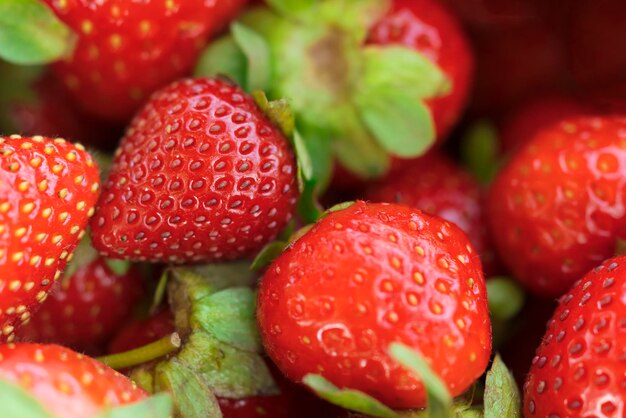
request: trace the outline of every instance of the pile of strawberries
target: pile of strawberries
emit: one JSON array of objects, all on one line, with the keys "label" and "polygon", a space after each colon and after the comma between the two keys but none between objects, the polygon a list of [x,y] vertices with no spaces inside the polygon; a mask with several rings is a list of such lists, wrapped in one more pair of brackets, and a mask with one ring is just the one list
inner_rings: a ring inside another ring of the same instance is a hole
[{"label": "pile of strawberries", "polygon": [[285,418],[626,417],[626,41],[626,5],[620,0],[541,1],[537,0],[100,0],[22,0],[0,3],[0,205],[0,416],[10,418]]}]

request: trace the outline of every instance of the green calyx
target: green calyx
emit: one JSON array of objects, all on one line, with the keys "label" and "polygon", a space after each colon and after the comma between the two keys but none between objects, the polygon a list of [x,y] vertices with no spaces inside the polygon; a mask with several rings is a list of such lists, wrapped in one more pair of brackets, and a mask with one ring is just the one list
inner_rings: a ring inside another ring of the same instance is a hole
[{"label": "green calyx", "polygon": [[277,388],[262,356],[262,347],[255,319],[255,309],[256,294],[250,287],[257,279],[247,263],[170,268],[167,286],[168,299],[175,317],[176,330],[182,341],[180,349],[159,361],[144,365],[132,371],[130,376],[139,384],[151,392],[166,391],[171,393],[179,416],[186,418],[220,418],[221,414],[215,397],[242,398],[277,393]]},{"label": "green calyx", "polygon": [[[54,418],[45,408],[45,405],[40,402],[24,389],[0,379],[0,401],[2,405],[3,416],[9,417],[30,418]],[[107,407],[93,418],[170,418],[172,409],[172,401],[169,395],[161,393],[138,402],[126,405],[113,407]]]},{"label": "green calyx", "polygon": [[[242,16],[239,22],[231,26],[231,34],[209,46],[196,72],[199,76],[224,73],[246,87],[265,91],[270,99],[287,98],[295,114],[295,126],[314,161],[312,177],[321,191],[326,185],[335,159],[359,177],[369,178],[381,176],[389,169],[390,156],[413,157],[421,155],[434,143],[436,135],[433,121],[424,100],[446,93],[450,87],[449,82],[438,67],[416,51],[399,46],[378,47],[365,45],[369,30],[384,14],[390,5],[384,0],[269,0],[269,8],[253,9]],[[226,61],[216,59],[219,51],[225,52]]]}]

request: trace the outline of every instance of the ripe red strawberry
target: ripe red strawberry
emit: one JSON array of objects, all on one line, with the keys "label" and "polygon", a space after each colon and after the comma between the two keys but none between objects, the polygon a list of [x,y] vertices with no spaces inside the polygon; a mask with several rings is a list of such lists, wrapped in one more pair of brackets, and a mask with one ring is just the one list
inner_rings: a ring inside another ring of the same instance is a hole
[{"label": "ripe red strawberry", "polygon": [[566,291],[574,281],[595,265],[614,254],[617,239],[624,236],[624,228],[626,199],[623,195],[623,185],[626,180],[626,171],[622,165],[626,154],[626,119],[618,117],[584,117],[566,120],[539,133],[521,149],[499,174],[491,188],[488,206],[488,217],[496,246],[502,260],[515,276],[534,292],[544,295],[559,295]]},{"label": "ripe red strawberry", "polygon": [[401,342],[419,351],[447,385],[453,395],[458,395],[470,386],[485,370],[491,350],[491,334],[484,279],[479,260],[464,233],[451,223],[405,206],[358,202],[344,210],[330,213],[294,243],[270,266],[261,283],[258,302],[257,315],[266,352],[291,380],[298,382],[308,373],[319,373],[336,386],[361,390],[394,408],[422,408],[426,402],[424,385],[389,357],[388,348],[391,342]]},{"label": "ripe red strawberry", "polygon": [[576,99],[565,96],[555,95],[548,95],[535,98],[525,103],[514,111],[504,120],[501,131],[501,139],[502,151],[509,153],[514,151],[531,139],[541,130],[546,128],[562,120],[570,117],[579,116],[589,113],[589,108]]},{"label": "ripe red strawberry", "polygon": [[613,417],[623,417],[626,413],[626,377],[624,364],[626,360],[626,305],[625,301],[626,279],[626,257],[620,256],[606,261],[583,277],[572,289],[561,298],[559,306],[548,324],[548,328],[534,359],[525,385],[524,417],[586,417],[590,416]]},{"label": "ripe red strawberry", "polygon": [[443,140],[457,121],[466,104],[473,75],[474,62],[468,41],[455,17],[443,6],[435,0],[393,0],[391,10],[371,29],[369,42],[382,45],[399,44],[415,49],[437,64],[450,80],[451,88],[448,94],[428,101],[436,127],[438,141]]},{"label": "ripe red strawberry", "polygon": [[249,256],[276,237],[292,216],[298,194],[296,182],[296,164],[287,139],[269,120],[250,97],[240,89],[223,80],[199,78],[179,81],[155,94],[133,121],[121,143],[97,208],[97,214],[91,226],[94,246],[102,255],[128,259],[178,262],[227,260]]},{"label": "ripe red strawberry", "polygon": [[367,199],[377,202],[399,203],[420,209],[430,215],[439,216],[455,224],[467,234],[473,246],[481,257],[486,276],[495,273],[494,259],[484,222],[482,203],[482,194],[480,186],[473,177],[444,156],[440,154],[430,154],[417,160],[403,171],[386,179],[370,188],[366,195]]},{"label": "ripe red strawberry", "polygon": [[2,333],[0,341],[12,340],[15,327],[29,319],[33,311],[45,300],[52,285],[59,278],[91,215],[99,190],[99,169],[81,145],[73,145],[62,139],[49,139],[37,136],[31,138],[13,137],[0,137],[0,153],[2,157],[0,169],[0,329]]},{"label": "ripe red strawberry", "polygon": [[103,257],[98,256],[84,264],[78,266],[75,272],[56,283],[46,301],[36,315],[16,333],[21,341],[51,342],[59,344],[83,351],[96,348],[106,341],[119,329],[123,322],[132,312],[143,293],[142,279],[137,269],[132,266],[127,272],[119,274],[110,269]]},{"label": "ripe red strawberry", "polygon": [[135,385],[132,381],[101,363],[91,358],[57,345],[48,345],[20,343],[0,345],[0,375],[2,379],[20,386],[38,400],[53,417],[62,418],[77,418],[94,417],[105,408],[118,405],[129,404],[148,397],[147,393]]},{"label": "ripe red strawberry", "polygon": [[113,121],[127,121],[152,92],[189,72],[208,37],[223,28],[247,0],[225,0],[215,1],[195,0],[148,0],[144,1],[106,0],[95,2],[86,2],[82,0],[45,0],[63,22],[70,26],[78,35],[78,41],[72,57],[54,65],[56,73],[82,108],[101,118]]}]

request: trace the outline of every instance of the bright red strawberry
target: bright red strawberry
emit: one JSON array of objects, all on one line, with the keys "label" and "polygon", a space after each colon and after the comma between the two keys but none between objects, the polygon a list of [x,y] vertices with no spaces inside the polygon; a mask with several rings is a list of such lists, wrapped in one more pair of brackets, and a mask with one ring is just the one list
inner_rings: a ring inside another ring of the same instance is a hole
[{"label": "bright red strawberry", "polygon": [[[86,255],[72,259],[72,263],[81,263],[68,275],[55,284],[47,300],[29,322],[17,332],[18,338],[23,341],[49,342],[71,347],[83,351],[96,348],[108,339],[119,329],[123,322],[131,313],[143,293],[142,277],[134,266],[123,273],[115,273],[107,264],[105,259],[96,255]],[[89,242],[84,241],[80,246],[90,246]]]},{"label": "bright red strawberry", "polygon": [[76,107],[63,87],[51,74],[47,73],[31,86],[34,100],[26,100],[14,102],[9,105],[6,113],[13,132],[19,132],[23,135],[41,135],[53,137],[59,136],[91,146],[108,149],[115,146],[117,140],[120,136],[117,128],[104,123],[86,114]]},{"label": "bright red strawberry", "polygon": [[469,43],[454,16],[443,6],[435,0],[393,0],[391,10],[371,29],[369,42],[382,45],[398,44],[413,48],[437,64],[449,79],[452,88],[448,94],[428,101],[436,127],[438,140],[443,140],[457,121],[466,104],[473,75],[474,62]]},{"label": "bright red strawberry", "polygon": [[299,383],[307,373],[319,373],[338,387],[358,389],[395,408],[414,408],[425,406],[426,396],[423,384],[389,357],[388,348],[392,342],[401,342],[419,351],[443,380],[454,396],[460,394],[472,384],[485,370],[491,352],[491,334],[484,279],[479,260],[464,233],[451,223],[405,206],[384,204],[369,204],[359,201],[346,209],[328,214],[303,236],[296,241],[270,266],[261,283],[258,302],[257,315],[266,351],[284,373],[292,380]]},{"label": "bright red strawberry", "polygon": [[502,151],[509,153],[513,152],[532,138],[541,130],[546,128],[566,118],[583,115],[590,112],[587,106],[576,99],[564,96],[555,95],[539,96],[531,100],[516,109],[504,120],[501,131],[501,139]]},{"label": "bright red strawberry", "polygon": [[624,365],[626,361],[626,257],[620,256],[606,261],[583,277],[573,288],[560,299],[560,303],[548,325],[547,331],[533,361],[525,386],[524,417],[622,417],[626,415],[626,374]]},{"label": "bright red strawberry", "polygon": [[499,174],[491,188],[488,206],[488,218],[497,249],[502,260],[515,276],[534,292],[544,295],[560,295],[588,270],[614,254],[618,237],[624,237],[624,227],[626,198],[623,194],[623,185],[626,181],[626,170],[623,165],[626,157],[626,119],[617,117],[585,117],[566,120],[540,132],[525,145]]},{"label": "bright red strawberry", "polygon": [[217,1],[195,0],[148,0],[144,1],[106,0],[95,2],[80,0],[45,0],[58,16],[78,34],[78,42],[71,58],[55,64],[56,74],[64,83],[81,107],[100,118],[119,122],[128,120],[153,91],[187,74],[195,63],[201,49],[209,36],[222,29],[244,4],[247,0],[223,0]]},{"label": "bright red strawberry", "polygon": [[269,120],[250,97],[237,87],[218,79],[197,78],[179,81],[155,94],[133,121],[121,143],[91,226],[94,246],[102,255],[128,259],[178,262],[227,260],[249,256],[276,237],[292,216],[298,195],[295,160],[287,139]]},{"label": "bright red strawberry", "polygon": [[172,314],[169,309],[164,309],[156,314],[145,319],[136,319],[129,322],[123,327],[119,331],[109,343],[108,348],[108,353],[118,353],[123,352],[149,344],[175,331],[174,319]]},{"label": "bright red strawberry", "polygon": [[49,139],[41,137],[23,138],[18,136],[0,137],[0,153],[2,157],[0,165],[0,315],[1,341],[12,339],[15,327],[26,321],[45,299],[53,283],[58,280],[91,215],[99,192],[99,169],[81,145],[74,145],[62,139]]},{"label": "bright red strawberry", "polygon": [[0,375],[2,379],[20,386],[38,400],[53,417],[61,418],[75,418],[96,417],[103,409],[113,406],[132,403],[148,397],[147,393],[138,387],[131,380],[93,359],[63,347],[55,345],[48,345],[20,343],[0,345]]},{"label": "bright red strawberry", "polygon": [[388,177],[383,181],[373,186],[366,195],[367,199],[377,202],[384,202],[404,204],[421,210],[430,215],[439,216],[455,224],[465,232],[476,250],[481,256],[486,274],[490,275],[495,272],[494,259],[484,222],[482,203],[482,194],[480,186],[473,177],[444,156],[440,154],[430,154],[417,160],[405,170],[399,173]]}]

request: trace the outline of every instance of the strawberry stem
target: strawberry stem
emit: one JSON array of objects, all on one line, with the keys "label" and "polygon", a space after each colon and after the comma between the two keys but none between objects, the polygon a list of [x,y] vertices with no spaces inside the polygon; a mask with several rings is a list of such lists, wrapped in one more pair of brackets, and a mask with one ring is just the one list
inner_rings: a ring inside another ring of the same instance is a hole
[{"label": "strawberry stem", "polygon": [[144,346],[124,352],[103,356],[96,359],[116,370],[120,370],[130,368],[157,359],[173,352],[180,348],[181,344],[181,340],[179,334],[175,332]]}]

